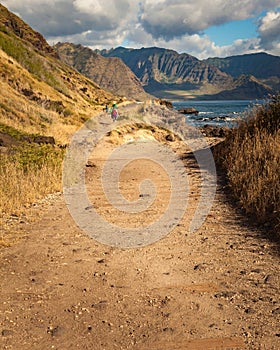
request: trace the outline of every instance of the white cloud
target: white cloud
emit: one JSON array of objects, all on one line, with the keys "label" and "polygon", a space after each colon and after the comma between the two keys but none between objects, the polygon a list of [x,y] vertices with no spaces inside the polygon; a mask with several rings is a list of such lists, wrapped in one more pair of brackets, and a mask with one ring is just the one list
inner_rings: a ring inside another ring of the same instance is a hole
[{"label": "white cloud", "polygon": [[260,40],[260,44],[264,49],[268,50],[276,55],[280,55],[280,12],[269,11],[259,22],[259,26],[258,29]]},{"label": "white cloud", "polygon": [[103,8],[101,2],[98,0],[74,0],[73,3],[74,7],[79,11],[85,13],[92,12],[90,13],[98,14],[102,14],[102,12]]},{"label": "white cloud", "polygon": [[279,5],[279,1],[275,0],[266,0],[268,1],[258,0],[253,1],[251,0],[212,0],[210,5],[209,1],[201,0],[192,0],[188,1],[182,0],[157,0],[153,1],[149,0],[142,0],[140,20],[145,30],[155,38],[162,38],[169,40],[187,34],[191,35],[202,31],[210,26],[223,24],[229,21],[242,20],[253,16],[264,10]]},{"label": "white cloud", "polygon": [[[131,47],[158,46],[174,49],[180,52],[187,52],[199,58],[205,58],[211,56],[222,56],[266,50],[271,53],[279,54],[279,14],[276,10],[280,0],[211,0],[210,5],[208,0],[56,0],[5,0],[1,3],[19,15],[36,30],[42,33],[51,44],[61,41],[67,41],[92,47],[105,48],[115,47],[123,44]],[[269,11],[257,24],[259,37],[254,39],[238,40],[227,46],[220,47],[213,42],[203,32],[207,27],[256,16],[263,11]]]},{"label": "white cloud", "polygon": [[80,34],[89,30],[100,31],[110,31],[119,29],[125,27],[133,16],[137,19],[137,4],[136,0],[131,1],[127,0],[108,0],[104,1],[100,0],[30,0],[6,0],[2,3],[12,11],[17,12],[22,18],[36,30],[40,32],[47,37],[75,35]]},{"label": "white cloud", "polygon": [[253,53],[261,51],[259,44],[260,40],[256,38],[253,39],[239,40],[234,41],[232,45],[222,46],[217,45],[206,35],[200,35],[196,34],[192,35],[185,35],[179,38],[175,38],[167,42],[163,39],[160,38],[156,40],[152,38],[151,34],[147,34],[141,27],[133,32],[131,32],[129,37],[130,41],[128,42],[129,46],[139,48],[143,46],[152,46],[172,48],[173,49],[180,53],[186,52],[200,59],[205,59],[209,57],[223,57],[247,53]]}]

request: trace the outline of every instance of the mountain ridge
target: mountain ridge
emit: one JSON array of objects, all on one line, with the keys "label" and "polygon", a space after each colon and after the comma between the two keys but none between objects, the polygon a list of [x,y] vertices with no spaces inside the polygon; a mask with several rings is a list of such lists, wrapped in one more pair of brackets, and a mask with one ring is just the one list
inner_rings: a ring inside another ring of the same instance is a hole
[{"label": "mountain ridge", "polygon": [[220,69],[218,65],[209,64],[207,60],[200,60],[186,53],[179,53],[173,50],[155,47],[136,49],[129,49],[123,47],[107,50],[94,50],[106,57],[119,57],[125,62],[138,77],[143,84],[146,91],[158,97],[177,98],[223,99],[225,95],[231,99],[235,99],[262,98],[272,93],[277,87],[277,77],[270,80],[269,78],[260,80],[255,78],[254,81],[249,77],[254,74],[248,74],[247,80],[239,78],[240,75],[244,76],[244,73],[235,76],[228,73],[227,71]]},{"label": "mountain ridge", "polygon": [[[280,77],[280,57],[265,53],[266,52],[259,52],[261,53],[248,54],[229,56],[224,58],[212,57],[202,61],[212,65],[213,65],[222,70],[235,77],[236,77],[242,74],[254,75],[257,78],[267,78],[275,75]],[[263,63],[267,63],[266,65]]]},{"label": "mountain ridge", "polygon": [[265,53],[264,51],[259,53],[249,54],[230,56],[225,58],[213,57],[203,61],[215,66],[221,70],[233,76],[233,77],[237,77],[242,74],[251,75],[255,76],[259,80],[263,83],[268,85],[275,90],[280,90],[280,57]]},{"label": "mountain ridge", "polygon": [[126,64],[119,57],[104,57],[89,48],[79,44],[77,45],[70,43],[57,43],[54,48],[61,60],[65,63],[73,67],[103,88],[119,96],[134,99],[144,100],[148,98],[147,94],[144,90],[140,81]]}]

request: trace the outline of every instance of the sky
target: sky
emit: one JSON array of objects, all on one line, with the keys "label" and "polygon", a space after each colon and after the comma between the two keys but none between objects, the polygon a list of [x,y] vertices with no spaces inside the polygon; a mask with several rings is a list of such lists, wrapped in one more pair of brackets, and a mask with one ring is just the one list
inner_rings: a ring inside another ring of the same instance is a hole
[{"label": "sky", "polygon": [[69,42],[86,46],[95,49],[108,49],[123,46],[131,48],[136,48],[156,46],[175,50],[180,53],[185,52],[201,59],[212,57],[224,57],[249,53],[264,52],[274,55],[280,56],[280,11],[279,0],[142,0],[12,0],[5,0],[0,3],[19,16],[34,29],[44,35],[48,42],[52,45],[58,42]]}]

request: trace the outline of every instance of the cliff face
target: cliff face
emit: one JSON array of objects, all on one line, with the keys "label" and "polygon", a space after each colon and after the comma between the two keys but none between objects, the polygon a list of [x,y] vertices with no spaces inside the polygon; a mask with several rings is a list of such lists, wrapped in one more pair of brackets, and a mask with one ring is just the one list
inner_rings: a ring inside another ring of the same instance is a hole
[{"label": "cliff face", "polygon": [[[249,80],[252,73],[245,69],[246,64],[244,62],[244,70],[239,71],[237,75],[230,75],[231,71],[223,68],[227,65],[227,61],[211,60],[201,61],[194,57],[185,53],[180,54],[175,51],[159,48],[128,49],[120,47],[115,49],[98,51],[105,57],[119,57],[130,67],[144,85],[146,91],[159,97],[176,98],[181,98],[192,97],[211,99],[241,99],[262,98],[273,91],[272,89],[277,85],[277,78],[273,78],[271,85],[269,80],[259,80],[254,78],[254,81]],[[249,75],[244,79],[244,74]],[[242,78],[238,77],[242,73]]]},{"label": "cliff face", "polygon": [[154,80],[161,83],[179,84],[188,82],[194,84],[208,83],[217,84],[227,84],[232,81],[231,77],[217,68],[209,65],[186,53],[180,54],[175,51],[171,50],[156,48],[145,48],[132,50],[123,48],[119,48],[109,51],[101,51],[101,54],[108,57],[120,57],[132,70],[144,84],[149,84],[150,81]]},{"label": "cliff face", "polygon": [[110,91],[119,96],[124,96],[133,99],[144,99],[149,97],[145,92],[140,81],[126,64],[119,58],[114,57],[110,58],[106,58],[88,48],[81,45],[76,45],[68,43],[57,43],[54,47],[62,61],[73,67],[80,72],[95,82],[103,88]]}]

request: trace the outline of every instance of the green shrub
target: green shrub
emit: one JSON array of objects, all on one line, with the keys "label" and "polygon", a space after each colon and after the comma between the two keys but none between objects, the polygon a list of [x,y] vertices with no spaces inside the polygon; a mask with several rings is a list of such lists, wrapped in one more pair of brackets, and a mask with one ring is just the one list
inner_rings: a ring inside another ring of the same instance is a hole
[{"label": "green shrub", "polygon": [[[13,34],[8,34],[4,31],[0,31],[0,48],[10,56],[12,57],[39,80],[43,81],[58,91],[66,94],[67,90],[64,85],[53,73],[55,70],[47,60],[46,58],[35,53],[33,49],[27,46],[17,38],[13,37]],[[46,65],[49,66],[47,70]]]},{"label": "green shrub", "polygon": [[47,144],[40,145],[32,143],[23,143],[22,145],[12,148],[10,157],[14,161],[15,165],[19,167],[25,171],[29,171],[31,169],[40,169],[44,166],[47,165],[51,167],[54,167],[62,163],[63,155],[63,151],[57,148],[55,148],[51,145]]}]

